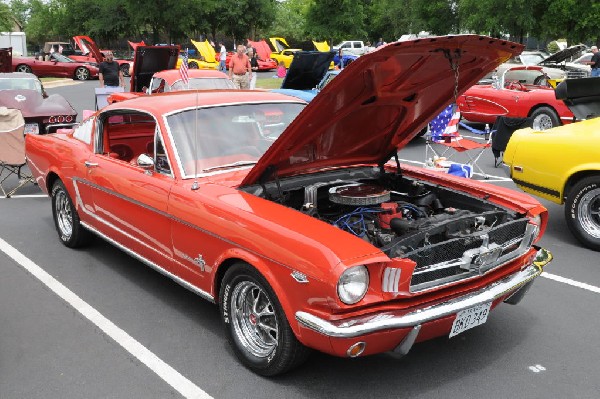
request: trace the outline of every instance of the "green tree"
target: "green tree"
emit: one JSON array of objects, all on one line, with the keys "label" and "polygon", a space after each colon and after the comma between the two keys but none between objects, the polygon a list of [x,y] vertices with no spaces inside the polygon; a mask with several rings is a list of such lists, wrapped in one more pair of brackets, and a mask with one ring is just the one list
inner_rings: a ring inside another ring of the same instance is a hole
[{"label": "green tree", "polygon": [[541,17],[541,23],[532,33],[539,37],[550,38],[565,37],[570,45],[590,41],[597,43],[600,38],[600,32],[599,28],[600,20],[600,3],[596,0],[551,0],[547,3],[547,7]]},{"label": "green tree", "polygon": [[0,31],[13,31],[12,14],[10,7],[7,4],[1,3],[0,4]]},{"label": "green tree", "polygon": [[307,16],[307,33],[311,36],[317,38],[331,38],[335,43],[345,39],[367,39],[366,22],[366,17],[370,2],[358,0],[318,0],[309,5]]},{"label": "green tree", "polygon": [[421,29],[436,35],[443,35],[460,32],[457,3],[453,0],[431,0],[427,1],[413,1],[413,15],[417,21],[421,23]]},{"label": "green tree", "polygon": [[409,34],[418,33],[426,27],[417,14],[417,8],[420,0],[408,0],[401,2],[394,0],[382,0],[373,2],[369,9],[369,21],[366,25],[369,30],[369,36],[374,40],[381,38],[388,42],[396,40],[404,34]]},{"label": "green tree", "polygon": [[306,18],[311,1],[312,0],[284,0],[276,4],[276,13],[274,22],[269,31],[270,35],[268,36],[278,36],[300,40],[305,39],[306,25]]}]

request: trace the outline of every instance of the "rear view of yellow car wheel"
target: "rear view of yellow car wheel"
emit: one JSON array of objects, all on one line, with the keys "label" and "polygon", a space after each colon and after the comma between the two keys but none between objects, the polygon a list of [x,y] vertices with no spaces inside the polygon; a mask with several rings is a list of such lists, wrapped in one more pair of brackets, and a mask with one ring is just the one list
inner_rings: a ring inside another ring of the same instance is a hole
[{"label": "rear view of yellow car wheel", "polygon": [[583,244],[593,250],[600,251],[600,176],[591,176],[583,179],[574,185],[567,195],[565,206],[565,215],[568,226],[574,236]]}]

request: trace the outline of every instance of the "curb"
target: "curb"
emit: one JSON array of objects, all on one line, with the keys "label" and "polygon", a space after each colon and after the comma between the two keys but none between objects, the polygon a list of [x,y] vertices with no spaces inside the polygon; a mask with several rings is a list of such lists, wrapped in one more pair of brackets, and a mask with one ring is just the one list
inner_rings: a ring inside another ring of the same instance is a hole
[{"label": "curb", "polygon": [[68,79],[63,79],[65,80],[59,80],[42,83],[45,89],[46,88],[52,88],[64,86],[77,85],[83,83],[82,81],[76,81]]}]

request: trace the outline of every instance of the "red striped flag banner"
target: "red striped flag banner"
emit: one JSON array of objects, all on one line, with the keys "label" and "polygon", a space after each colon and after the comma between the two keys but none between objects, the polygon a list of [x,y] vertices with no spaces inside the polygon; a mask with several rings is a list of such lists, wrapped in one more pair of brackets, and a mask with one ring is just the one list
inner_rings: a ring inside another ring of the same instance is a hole
[{"label": "red striped flag banner", "polygon": [[189,81],[188,68],[188,53],[187,48],[184,54],[183,53],[181,64],[179,70],[182,81],[187,85]]}]

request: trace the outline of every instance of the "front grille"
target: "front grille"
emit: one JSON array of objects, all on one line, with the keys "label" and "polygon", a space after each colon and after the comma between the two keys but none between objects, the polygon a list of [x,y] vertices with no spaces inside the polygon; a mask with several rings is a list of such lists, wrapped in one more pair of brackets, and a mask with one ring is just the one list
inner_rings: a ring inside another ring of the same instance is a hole
[{"label": "front grille", "polygon": [[573,70],[569,70],[568,72],[567,70],[567,78],[571,79],[578,78],[585,78],[589,76],[588,72],[583,70],[576,70],[578,71]]},{"label": "front grille", "polygon": [[[523,254],[529,247],[532,236],[536,227],[528,224],[527,218],[511,221],[485,231],[475,233],[471,235],[420,248],[407,254],[408,258],[414,261],[416,265],[411,281],[411,292],[421,291],[426,289],[482,274]],[[493,252],[495,259],[476,264],[474,253],[482,257],[486,254],[490,253],[493,249],[497,249]]]}]

